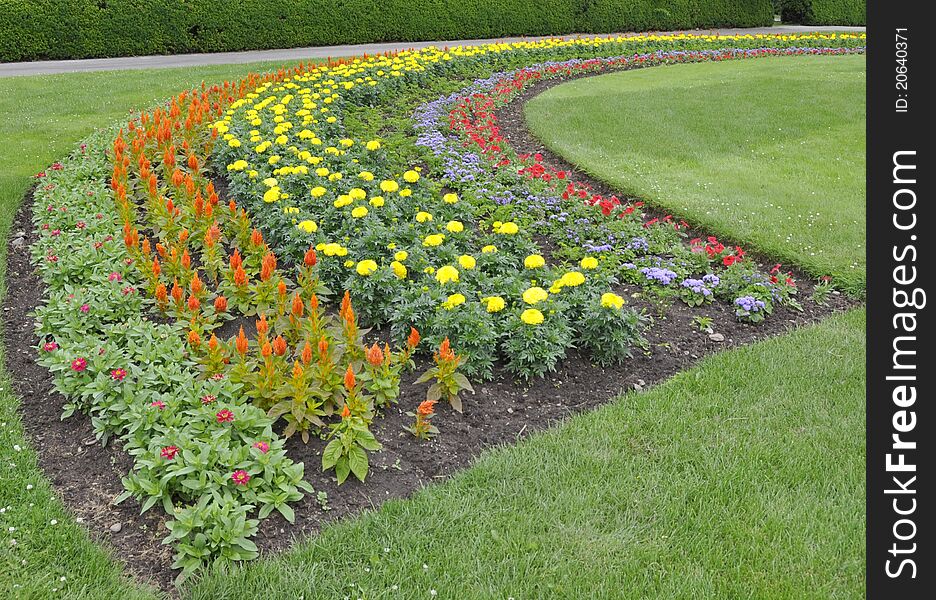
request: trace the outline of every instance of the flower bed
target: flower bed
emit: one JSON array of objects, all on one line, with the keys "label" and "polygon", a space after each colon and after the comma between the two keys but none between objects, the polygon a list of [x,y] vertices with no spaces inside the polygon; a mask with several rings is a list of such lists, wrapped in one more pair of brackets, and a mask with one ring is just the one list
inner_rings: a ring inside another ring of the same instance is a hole
[{"label": "flower bed", "polygon": [[[693,48],[764,45],[764,38],[654,37],[541,42],[404,53],[291,70],[180,94],[165,106],[141,115],[119,134],[97,133],[67,160],[43,173],[36,192],[34,260],[48,288],[46,303],[37,311],[40,357],[69,401],[65,413],[88,412],[100,437],[118,436],[136,463],[124,486],[146,509],[159,503],[172,517],[170,538],[185,576],[207,560],[240,560],[255,557],[257,522],[275,511],[292,521],[291,504],[313,489],[285,452],[283,436],[327,436],[321,467],[365,480],[369,454],[382,446],[369,429],[376,414],[396,400],[414,355],[432,349],[434,364],[419,381],[427,384],[426,401],[413,411],[410,432],[421,438],[436,434],[431,418],[437,400],[462,411],[461,392],[474,380],[491,378],[499,361],[520,378],[537,377],[557,366],[572,346],[587,348],[597,364],[620,363],[642,346],[647,316],[627,305],[621,285],[639,285],[648,296],[687,303],[733,302],[739,318],[755,321],[792,298],[793,280],[760,271],[740,250],[712,239],[684,241],[685,225],[674,218],[645,218],[641,204],[600,195],[506,146],[498,137],[492,110],[515,97],[529,81],[591,69],[816,51],[803,46],[861,47],[864,36],[806,36],[774,41],[780,48],[698,52]],[[414,115],[415,135],[389,139],[350,136],[346,126],[423,89],[450,90],[478,77],[487,78],[421,107]],[[363,326],[386,325],[389,343],[366,342]],[[230,203],[222,202],[211,164],[226,175]],[[565,62],[577,56],[607,55],[607,59]]]}]

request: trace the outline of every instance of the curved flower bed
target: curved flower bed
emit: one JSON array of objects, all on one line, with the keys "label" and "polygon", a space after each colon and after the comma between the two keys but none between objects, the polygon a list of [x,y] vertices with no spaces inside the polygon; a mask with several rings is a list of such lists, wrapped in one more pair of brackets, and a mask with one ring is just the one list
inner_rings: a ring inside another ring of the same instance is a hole
[{"label": "curved flower bed", "polygon": [[[536,79],[604,69],[787,53],[861,51],[865,36],[680,36],[543,41],[403,53],[289,70],[189,91],[132,120],[124,131],[92,135],[71,157],[42,173],[35,194],[35,219],[40,235],[32,254],[48,290],[37,315],[40,357],[68,402],[64,413],[88,412],[101,439],[118,436],[136,463],[124,486],[144,507],[160,505],[174,518],[168,524],[184,576],[206,561],[252,559],[257,522],[275,511],[292,520],[290,504],[310,490],[302,466],[286,457],[282,435],[327,435],[321,468],[365,480],[369,453],[381,449],[368,427],[381,408],[393,404],[415,353],[432,348],[434,364],[419,380],[430,384],[411,431],[419,437],[434,435],[433,403],[446,400],[459,410],[468,379],[491,378],[498,360],[519,377],[534,377],[554,368],[571,346],[587,348],[598,363],[621,362],[640,344],[647,317],[626,304],[619,282],[638,284],[654,297],[696,303],[733,301],[739,318],[758,321],[777,303],[792,303],[793,280],[759,271],[740,248],[727,248],[714,239],[685,241],[685,224],[671,218],[646,219],[642,204],[600,195],[508,147],[499,137],[493,112]],[[397,102],[426,101],[426,89],[443,96],[416,109],[411,128],[386,118]],[[362,326],[387,325],[396,346],[366,343]],[[224,203],[215,173],[226,174]]]}]

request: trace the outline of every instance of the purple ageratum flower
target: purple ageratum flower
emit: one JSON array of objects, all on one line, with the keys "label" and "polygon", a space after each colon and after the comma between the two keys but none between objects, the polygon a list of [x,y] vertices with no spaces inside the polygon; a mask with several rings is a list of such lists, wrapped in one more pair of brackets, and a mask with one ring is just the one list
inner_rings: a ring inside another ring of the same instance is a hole
[{"label": "purple ageratum flower", "polygon": [[638,251],[649,251],[649,243],[645,238],[641,237],[635,237],[628,243],[626,247],[631,250]]},{"label": "purple ageratum flower", "polygon": [[743,296],[736,299],[733,303],[746,313],[754,313],[759,312],[766,307],[764,302],[751,296]]},{"label": "purple ageratum flower", "polygon": [[710,296],[712,292],[706,287],[704,281],[697,279],[687,278],[682,281],[680,285],[684,288],[690,289],[693,293],[700,294],[706,297]]},{"label": "purple ageratum flower", "polygon": [[665,286],[667,286],[675,280],[677,276],[677,274],[671,270],[665,268],[655,267],[645,267],[640,270],[648,280],[657,282]]},{"label": "purple ageratum flower", "polygon": [[706,285],[710,287],[714,287],[718,286],[720,282],[720,278],[716,275],[712,273],[710,273],[703,276],[702,280]]}]

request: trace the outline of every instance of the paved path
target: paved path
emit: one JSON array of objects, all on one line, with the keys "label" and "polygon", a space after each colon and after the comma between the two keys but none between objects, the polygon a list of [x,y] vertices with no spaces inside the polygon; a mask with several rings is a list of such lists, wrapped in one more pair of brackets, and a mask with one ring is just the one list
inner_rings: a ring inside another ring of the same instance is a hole
[{"label": "paved path", "polygon": [[[356,56],[364,54],[377,54],[398,50],[423,48],[431,45],[440,46],[476,45],[494,42],[508,42],[543,39],[543,37],[511,37],[495,39],[415,42],[405,43],[382,43],[236,52],[108,58],[94,59],[42,61],[11,63],[0,63],[0,77],[78,72],[181,67],[203,65],[237,64],[266,61],[292,62],[307,59],[322,59],[332,57]],[[831,27],[775,26],[767,28],[723,29],[688,31],[684,33],[717,33],[722,35],[768,33],[788,34],[815,31],[836,31],[865,32],[865,27]]]}]

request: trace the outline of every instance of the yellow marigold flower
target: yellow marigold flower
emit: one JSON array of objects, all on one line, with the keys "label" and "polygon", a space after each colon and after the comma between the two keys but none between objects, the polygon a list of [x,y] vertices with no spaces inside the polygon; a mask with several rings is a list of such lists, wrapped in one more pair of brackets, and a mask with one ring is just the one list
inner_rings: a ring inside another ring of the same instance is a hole
[{"label": "yellow marigold flower", "polygon": [[315,174],[320,177],[325,177],[329,175],[329,170],[324,167],[320,167],[315,170]]},{"label": "yellow marigold flower", "polygon": [[571,271],[564,274],[560,281],[563,286],[570,287],[575,287],[585,282],[585,277],[582,273],[575,271]]},{"label": "yellow marigold flower", "polygon": [[266,191],[263,196],[263,201],[267,203],[275,202],[280,199],[280,187],[274,186]]},{"label": "yellow marigold flower", "polygon": [[312,220],[303,220],[297,224],[297,228],[306,233],[310,234],[316,232],[318,228],[316,223]]},{"label": "yellow marigold flower", "polygon": [[502,223],[497,232],[501,234],[509,235],[513,235],[519,232],[519,228],[515,223],[511,222]]},{"label": "yellow marigold flower", "polygon": [[255,170],[249,170],[247,173],[249,178],[254,179],[258,176],[258,172]]},{"label": "yellow marigold flower", "polygon": [[624,303],[624,299],[620,296],[616,294],[608,292],[609,293],[604,293],[601,297],[601,306],[607,308],[618,309],[622,308]]},{"label": "yellow marigold flower", "polygon": [[284,214],[298,214],[300,211],[299,207],[289,206],[288,207],[284,207],[283,212],[284,210]]},{"label": "yellow marigold flower", "polygon": [[344,262],[344,266],[347,268],[352,268],[355,266],[355,262],[352,260],[347,260]]},{"label": "yellow marigold flower", "polygon": [[359,275],[364,276],[368,276],[372,274],[376,271],[378,267],[377,263],[374,260],[366,259],[361,261],[357,265],[356,270]]},{"label": "yellow marigold flower", "polygon": [[401,197],[408,197],[412,195],[412,190],[408,187],[403,189],[398,192]]},{"label": "yellow marigold flower", "polygon": [[438,246],[442,244],[444,240],[444,234],[430,234],[423,240],[423,245],[427,247],[433,247]]},{"label": "yellow marigold flower", "polygon": [[447,310],[451,310],[460,305],[465,303],[466,299],[465,296],[459,293],[448,296],[447,300],[442,303],[442,307]]},{"label": "yellow marigold flower", "polygon": [[380,183],[380,189],[385,193],[393,193],[399,190],[399,185],[396,181],[392,180],[385,180]]},{"label": "yellow marigold flower", "polygon": [[458,202],[459,198],[457,194],[453,193],[446,193],[443,197],[443,201],[448,204],[454,204]]},{"label": "yellow marigold flower", "polygon": [[283,145],[287,144],[289,140],[288,136],[284,135],[280,135],[275,139],[275,143],[278,145]]},{"label": "yellow marigold flower", "polygon": [[375,196],[370,199],[369,202],[371,205],[377,208],[384,206],[386,200],[381,196]]},{"label": "yellow marigold flower", "polygon": [[528,269],[534,269],[542,267],[545,265],[545,259],[540,255],[533,254],[526,257],[524,261],[524,266]]},{"label": "yellow marigold flower", "polygon": [[367,142],[365,146],[368,151],[375,151],[380,149],[381,145],[380,141],[376,140],[372,140]]},{"label": "yellow marigold flower", "polygon": [[343,147],[348,148],[352,146],[353,146],[354,142],[352,139],[346,138],[344,138],[339,141],[339,144]]},{"label": "yellow marigold flower", "polygon": [[342,179],[343,175],[339,172],[335,172],[328,175],[329,182],[330,181],[337,181]]},{"label": "yellow marigold flower", "polygon": [[339,195],[337,199],[332,204],[337,208],[341,208],[349,205],[353,203],[353,200],[349,196],[345,195]]},{"label": "yellow marigold flower", "polygon": [[362,218],[368,214],[368,210],[365,206],[360,206],[353,209],[351,213],[353,218]]},{"label": "yellow marigold flower", "polygon": [[433,220],[433,216],[429,213],[424,211],[421,211],[416,214],[416,219],[419,223],[423,223],[428,222]]},{"label": "yellow marigold flower", "polygon": [[554,294],[559,294],[563,288],[562,279],[555,281],[549,289],[549,293]]},{"label": "yellow marigold flower", "polygon": [[436,278],[440,284],[445,284],[449,282],[459,282],[459,273],[457,269],[447,264],[439,269],[436,274]]},{"label": "yellow marigold flower", "polygon": [[481,302],[486,305],[486,309],[488,313],[495,313],[500,311],[505,308],[505,302],[503,298],[498,296],[490,296],[482,299]]},{"label": "yellow marigold flower", "polygon": [[416,183],[420,178],[419,173],[414,170],[409,170],[403,173],[403,178],[407,183]]},{"label": "yellow marigold flower", "polygon": [[446,227],[447,230],[453,233],[458,233],[464,231],[464,226],[462,222],[452,220],[454,221],[449,221]]},{"label": "yellow marigold flower", "polygon": [[227,166],[228,169],[234,171],[242,171],[247,168],[248,164],[246,160],[241,159],[235,161]]},{"label": "yellow marigold flower", "polygon": [[347,250],[337,243],[326,243],[322,248],[322,252],[327,256],[343,256],[347,254]]},{"label": "yellow marigold flower", "polygon": [[497,249],[495,245],[487,245],[482,248],[481,252],[486,254],[489,253],[496,253]]},{"label": "yellow marigold flower", "polygon": [[354,200],[361,200],[365,199],[367,195],[366,191],[360,188],[355,187],[348,191],[348,195]]},{"label": "yellow marigold flower", "polygon": [[466,270],[470,270],[475,268],[476,264],[476,259],[469,255],[463,255],[458,258],[459,265]]},{"label": "yellow marigold flower", "polygon": [[235,138],[231,138],[233,139],[228,140],[228,145],[233,148],[237,148],[241,146],[241,141]]},{"label": "yellow marigold flower", "polygon": [[407,270],[406,266],[399,261],[395,260],[390,265],[396,277],[400,279],[406,279],[407,275]]},{"label": "yellow marigold flower", "polygon": [[538,325],[544,322],[544,316],[542,312],[536,309],[532,308],[524,310],[521,316],[521,320],[525,323],[529,325]]},{"label": "yellow marigold flower", "polygon": [[549,295],[545,289],[536,286],[527,289],[522,295],[523,301],[528,304],[534,305],[547,299]]},{"label": "yellow marigold flower", "polygon": [[375,177],[373,173],[368,171],[363,171],[359,173],[358,177],[365,181],[369,181],[367,182],[373,181]]},{"label": "yellow marigold flower", "polygon": [[599,263],[597,259],[593,257],[586,257],[581,260],[581,268],[589,270],[597,268]]},{"label": "yellow marigold flower", "polygon": [[402,261],[400,262],[407,260],[408,256],[408,253],[404,250],[403,250],[396,252],[394,255],[394,259],[397,261]]},{"label": "yellow marigold flower", "polygon": [[278,185],[278,182],[276,178],[270,177],[263,180],[264,185],[268,187],[274,187]]},{"label": "yellow marigold flower", "polygon": [[327,193],[327,188],[320,186],[314,186],[310,191],[311,196],[315,198],[319,198],[323,196]]}]

